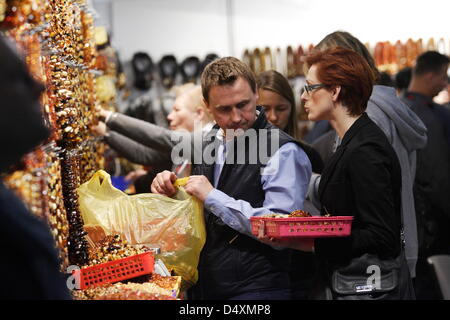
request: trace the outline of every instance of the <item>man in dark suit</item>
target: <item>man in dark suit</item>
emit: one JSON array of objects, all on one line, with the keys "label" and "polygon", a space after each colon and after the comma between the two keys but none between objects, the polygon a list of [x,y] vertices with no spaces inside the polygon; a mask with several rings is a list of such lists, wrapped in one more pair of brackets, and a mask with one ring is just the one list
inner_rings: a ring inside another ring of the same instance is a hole
[{"label": "man in dark suit", "polygon": [[415,283],[416,294],[418,299],[439,299],[431,272],[426,260],[429,256],[439,254],[450,254],[450,204],[448,193],[450,186],[450,111],[443,106],[433,102],[433,98],[447,86],[448,79],[447,74],[450,59],[446,56],[434,51],[428,51],[419,56],[416,63],[408,90],[402,96],[403,101],[410,106],[427,127],[428,133],[428,140],[425,148],[418,151],[416,175],[414,185],[414,193],[418,231],[419,253]]}]

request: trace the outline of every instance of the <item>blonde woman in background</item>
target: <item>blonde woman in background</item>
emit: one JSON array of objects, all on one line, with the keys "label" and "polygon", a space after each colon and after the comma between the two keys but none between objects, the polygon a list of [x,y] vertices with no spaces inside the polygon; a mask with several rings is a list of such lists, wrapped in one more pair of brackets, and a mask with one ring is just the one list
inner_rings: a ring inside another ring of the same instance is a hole
[{"label": "blonde woman in background", "polygon": [[214,122],[210,113],[207,109],[204,103],[200,86],[189,83],[175,89],[176,97],[172,110],[167,117],[169,124],[170,130],[185,130],[192,133],[196,128],[201,126],[203,131],[209,131],[212,127]]},{"label": "blonde woman in background", "polygon": [[204,105],[200,86],[192,84],[186,84],[175,89],[176,97],[171,113],[167,117],[171,130],[125,115],[105,110],[100,110],[101,122],[93,129],[96,134],[104,137],[106,143],[121,156],[134,163],[152,167],[148,175],[146,170],[135,170],[125,178],[129,181],[134,181],[145,175],[149,176],[142,183],[144,187],[139,189],[146,192],[150,192],[150,183],[154,175],[163,170],[175,170],[183,168],[185,172],[179,172],[180,177],[189,174],[189,166],[174,165],[171,158],[172,146],[171,138],[174,131],[181,133],[190,133],[196,130],[201,130],[203,134],[208,132],[212,127],[214,123],[210,114]]}]

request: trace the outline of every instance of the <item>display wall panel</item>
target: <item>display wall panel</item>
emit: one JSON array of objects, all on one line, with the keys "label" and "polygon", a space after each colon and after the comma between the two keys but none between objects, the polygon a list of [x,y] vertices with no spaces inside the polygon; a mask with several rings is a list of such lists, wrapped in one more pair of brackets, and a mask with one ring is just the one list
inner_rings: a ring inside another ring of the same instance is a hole
[{"label": "display wall panel", "polygon": [[[426,7],[421,0],[402,1],[380,0],[373,2],[354,0],[335,1],[331,0],[314,1],[310,0],[170,0],[112,0],[112,27],[114,44],[118,47],[123,59],[128,60],[136,50],[145,50],[157,59],[166,54],[172,53],[181,59],[192,54],[203,56],[208,52],[214,51],[221,55],[233,55],[240,56],[245,48],[267,46],[271,47],[312,43],[318,42],[327,34],[339,29],[351,32],[362,41],[373,44],[379,41],[391,41],[423,38],[423,39],[444,37],[448,41],[448,14],[450,10],[450,1],[442,0],[428,0]],[[232,17],[227,16],[227,4],[231,4]],[[232,27],[226,24],[231,21]],[[103,2],[108,0],[95,0]]]},{"label": "display wall panel", "polygon": [[180,60],[190,55],[197,55],[202,58],[209,52],[219,52],[223,55],[229,54],[226,11],[226,1],[220,0],[205,1],[201,0],[180,1],[144,0],[133,0],[129,1],[113,1],[113,25],[114,43],[124,60],[129,60],[136,51],[142,50],[150,54],[154,60],[159,60],[164,54],[175,54]]}]

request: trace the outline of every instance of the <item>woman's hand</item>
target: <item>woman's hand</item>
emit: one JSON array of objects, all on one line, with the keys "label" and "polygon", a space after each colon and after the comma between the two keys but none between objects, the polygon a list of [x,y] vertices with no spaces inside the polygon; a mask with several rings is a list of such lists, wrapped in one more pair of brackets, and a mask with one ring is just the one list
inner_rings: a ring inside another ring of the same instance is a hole
[{"label": "woman's hand", "polygon": [[102,137],[106,135],[107,129],[106,124],[103,122],[98,122],[98,124],[91,127],[92,128],[92,132],[98,136]]},{"label": "woman's hand", "polygon": [[104,122],[108,117],[110,115],[114,112],[107,110],[106,110],[100,107],[97,107],[95,108],[99,116],[100,120]]}]

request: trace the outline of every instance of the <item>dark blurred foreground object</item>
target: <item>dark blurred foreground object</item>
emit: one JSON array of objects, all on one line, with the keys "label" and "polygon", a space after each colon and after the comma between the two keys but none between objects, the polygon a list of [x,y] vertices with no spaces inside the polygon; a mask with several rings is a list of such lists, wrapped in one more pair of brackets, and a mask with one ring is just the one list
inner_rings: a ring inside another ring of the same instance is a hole
[{"label": "dark blurred foreground object", "polygon": [[450,300],[450,255],[436,255],[428,258],[427,260],[434,273],[437,283],[441,293],[442,298],[445,300]]},{"label": "dark blurred foreground object", "polygon": [[410,67],[406,67],[398,72],[395,76],[395,87],[397,91],[399,94],[404,92],[408,87],[410,83],[412,75],[412,68]]},{"label": "dark blurred foreground object", "polygon": [[382,85],[392,87],[396,86],[392,78],[389,73],[385,72],[380,72],[379,77],[377,83],[378,85]]},{"label": "dark blurred foreground object", "polygon": [[43,299],[47,300],[64,299],[71,299],[63,276],[58,270],[59,264],[53,238],[44,222],[29,213],[21,201],[0,182],[0,248],[2,256],[2,262],[0,266],[0,272],[3,276],[0,288],[0,299],[21,299],[32,300]]},{"label": "dark blurred foreground object", "polygon": [[428,257],[428,262],[434,273],[439,289],[441,293],[442,299],[446,300],[450,300],[450,255],[446,255],[442,254],[444,255],[439,255]]},{"label": "dark blurred foreground object", "polygon": [[[9,190],[5,187],[0,178],[0,250],[1,254],[0,273],[2,277],[0,288],[0,299],[71,299],[62,275],[59,271],[59,265],[54,241],[46,224],[30,214],[20,200]],[[10,166],[16,163],[27,153],[48,137],[49,133],[43,122],[38,99],[44,87],[34,81],[27,71],[25,66],[7,44],[5,39],[0,36],[0,97],[2,104],[0,111],[0,143],[2,147],[0,158],[0,173],[7,171]]]}]

